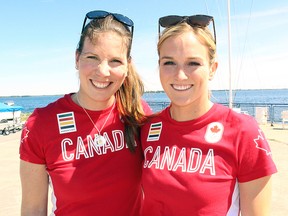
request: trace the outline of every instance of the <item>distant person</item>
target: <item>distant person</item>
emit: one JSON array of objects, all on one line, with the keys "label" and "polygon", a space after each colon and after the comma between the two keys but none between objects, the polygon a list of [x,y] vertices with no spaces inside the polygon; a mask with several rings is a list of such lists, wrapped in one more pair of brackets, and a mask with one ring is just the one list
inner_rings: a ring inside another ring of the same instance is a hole
[{"label": "distant person", "polygon": [[[80,40],[76,52],[76,68],[79,72],[80,87],[78,92],[68,94],[43,108],[37,108],[29,118],[22,132],[20,151],[20,171],[22,187],[22,203],[21,216],[42,215],[47,215],[48,183],[52,189],[53,215],[62,216],[93,216],[97,215],[114,216],[139,215],[143,197],[141,187],[141,164],[143,159],[138,138],[140,126],[145,119],[145,114],[151,113],[151,109],[141,98],[143,91],[143,84],[135,70],[130,56],[133,32],[133,21],[124,15],[100,11],[92,11],[86,14]],[[86,19],[92,20],[86,25]]]},{"label": "distant person", "polygon": [[[222,105],[212,103],[209,98],[209,81],[213,79],[218,65],[216,58],[216,37],[213,17],[201,15],[193,16],[166,16],[159,19],[159,35],[158,47],[160,78],[162,86],[171,101],[171,105],[159,113],[154,115],[141,130],[141,142],[145,158],[143,165],[143,182],[144,198],[143,216],[161,215],[170,216],[227,216],[238,216],[241,211],[241,216],[260,216],[269,215],[271,192],[271,175],[277,171],[271,156],[271,152],[268,143],[253,117],[238,113]],[[213,22],[214,35],[209,31],[208,24]],[[165,27],[164,31],[160,35],[160,26]]]}]

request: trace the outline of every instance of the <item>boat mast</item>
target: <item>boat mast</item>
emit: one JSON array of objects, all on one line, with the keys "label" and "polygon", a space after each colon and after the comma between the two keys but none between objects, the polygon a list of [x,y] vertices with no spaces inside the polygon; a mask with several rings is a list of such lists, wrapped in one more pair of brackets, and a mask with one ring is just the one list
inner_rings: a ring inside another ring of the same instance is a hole
[{"label": "boat mast", "polygon": [[232,82],[232,77],[231,60],[231,38],[230,21],[230,0],[227,0],[228,19],[228,57],[229,61],[228,59],[229,69],[229,108],[232,108],[233,106],[233,99]]}]

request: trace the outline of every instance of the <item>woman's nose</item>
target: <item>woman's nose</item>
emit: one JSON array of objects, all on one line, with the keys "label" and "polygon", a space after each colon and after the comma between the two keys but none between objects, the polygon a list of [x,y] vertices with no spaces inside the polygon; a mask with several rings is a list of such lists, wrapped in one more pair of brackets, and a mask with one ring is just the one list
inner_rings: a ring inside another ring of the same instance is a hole
[{"label": "woman's nose", "polygon": [[97,72],[99,75],[106,76],[110,76],[110,68],[107,62],[106,61],[102,61],[98,66]]},{"label": "woman's nose", "polygon": [[183,80],[188,78],[187,74],[186,74],[184,69],[182,68],[178,68],[176,72],[176,78],[179,80]]}]

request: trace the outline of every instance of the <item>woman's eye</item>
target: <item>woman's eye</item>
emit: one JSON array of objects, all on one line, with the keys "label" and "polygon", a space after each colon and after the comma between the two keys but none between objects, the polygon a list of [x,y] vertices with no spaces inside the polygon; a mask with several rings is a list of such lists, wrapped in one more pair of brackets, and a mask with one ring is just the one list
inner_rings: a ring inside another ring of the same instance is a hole
[{"label": "woman's eye", "polygon": [[85,57],[88,59],[92,59],[93,61],[93,59],[97,60],[97,57],[95,56],[89,56]]},{"label": "woman's eye", "polygon": [[198,62],[194,61],[190,62],[189,61],[188,65],[193,66],[198,66],[202,65]]},{"label": "woman's eye", "polygon": [[115,63],[122,63],[122,61],[118,59],[114,59],[110,62]]},{"label": "woman's eye", "polygon": [[162,64],[164,65],[174,65],[176,64],[172,61],[167,61]]}]

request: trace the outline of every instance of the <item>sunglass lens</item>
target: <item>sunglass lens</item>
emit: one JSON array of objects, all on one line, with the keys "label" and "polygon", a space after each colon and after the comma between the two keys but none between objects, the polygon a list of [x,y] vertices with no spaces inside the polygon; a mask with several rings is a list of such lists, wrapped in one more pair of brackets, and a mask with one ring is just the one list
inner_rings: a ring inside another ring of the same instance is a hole
[{"label": "sunglass lens", "polygon": [[170,16],[161,17],[159,20],[159,24],[163,27],[166,28],[164,27],[169,27],[175,25],[183,20],[183,17],[181,16],[172,15]]},{"label": "sunglass lens", "polygon": [[127,17],[123,15],[114,13],[113,16],[119,21],[124,24],[128,26],[133,26],[134,24],[132,20]]},{"label": "sunglass lens", "polygon": [[100,18],[104,18],[109,15],[109,13],[105,11],[100,11],[100,10],[98,11],[92,11],[86,14],[86,17],[90,19]]},{"label": "sunglass lens", "polygon": [[188,18],[187,22],[191,25],[194,26],[198,26],[196,25],[203,27],[204,27],[208,26],[210,22],[212,19],[212,17],[200,15],[195,15],[197,16],[192,16],[188,17]]}]

